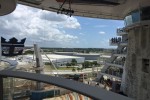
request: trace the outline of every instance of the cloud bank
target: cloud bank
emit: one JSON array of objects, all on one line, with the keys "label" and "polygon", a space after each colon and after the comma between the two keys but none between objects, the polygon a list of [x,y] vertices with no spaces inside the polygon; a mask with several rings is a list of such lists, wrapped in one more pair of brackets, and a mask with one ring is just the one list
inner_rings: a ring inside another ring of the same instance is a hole
[{"label": "cloud bank", "polygon": [[13,13],[9,15],[3,16],[0,19],[0,33],[3,37],[8,39],[12,37],[15,37],[21,39],[25,37],[27,38],[26,45],[30,45],[36,42],[37,43],[44,47],[64,47],[71,46],[74,42],[78,40],[78,37],[75,35],[71,35],[71,34],[66,32],[67,29],[78,29],[81,27],[80,24],[76,18],[67,16],[65,15],[59,15],[53,12],[50,12],[41,10],[34,8],[29,7],[21,5],[18,5],[16,9]]}]

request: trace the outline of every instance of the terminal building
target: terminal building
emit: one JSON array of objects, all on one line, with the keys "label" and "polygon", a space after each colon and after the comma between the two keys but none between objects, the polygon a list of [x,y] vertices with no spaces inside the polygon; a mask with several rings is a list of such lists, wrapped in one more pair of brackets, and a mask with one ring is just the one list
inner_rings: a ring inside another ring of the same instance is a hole
[{"label": "terminal building", "polygon": [[100,59],[100,54],[96,53],[84,53],[70,52],[55,52],[55,54],[64,55],[75,56],[80,57],[84,57],[86,61],[98,61],[99,57]]},{"label": "terminal building", "polygon": [[[67,63],[71,63],[72,59],[75,59],[77,62],[77,64],[82,64],[85,60],[85,58],[83,57],[71,56],[63,55],[51,54],[47,54],[47,56],[43,55],[42,54],[42,59],[44,63],[50,63],[50,62],[54,63],[57,67],[66,66]],[[22,55],[24,56],[19,56],[26,62],[36,61],[33,59],[35,59],[33,55]]]}]

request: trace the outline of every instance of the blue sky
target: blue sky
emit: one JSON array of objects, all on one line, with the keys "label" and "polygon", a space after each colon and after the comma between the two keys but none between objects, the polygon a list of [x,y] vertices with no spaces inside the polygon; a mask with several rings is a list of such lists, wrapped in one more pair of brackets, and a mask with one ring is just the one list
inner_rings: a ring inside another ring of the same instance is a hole
[{"label": "blue sky", "polygon": [[108,40],[111,38],[116,36],[116,31],[117,27],[122,28],[124,25],[123,21],[116,20],[100,19],[95,18],[79,17],[75,16],[71,17],[64,15],[59,14],[59,15],[53,12],[45,11],[38,9],[21,5],[18,5],[15,11],[12,13],[8,15],[0,17],[0,34],[7,39],[14,37],[21,39],[25,37],[27,38],[26,43],[26,45],[33,45],[33,43],[37,43],[38,44],[42,47],[55,47],[86,48],[112,48],[114,47],[110,46]]},{"label": "blue sky", "polygon": [[77,45],[74,46],[80,47],[91,48],[89,47],[96,48],[112,48],[112,46],[109,46],[108,40],[113,37],[116,37],[116,30],[119,26],[121,29],[124,25],[124,22],[120,20],[116,20],[102,19],[95,18],[79,17],[75,17],[79,22],[81,26],[81,28],[79,29],[74,30],[70,29],[72,30],[66,30],[69,32],[73,34],[77,34],[77,35],[80,39],[81,43],[80,41],[81,44]]}]

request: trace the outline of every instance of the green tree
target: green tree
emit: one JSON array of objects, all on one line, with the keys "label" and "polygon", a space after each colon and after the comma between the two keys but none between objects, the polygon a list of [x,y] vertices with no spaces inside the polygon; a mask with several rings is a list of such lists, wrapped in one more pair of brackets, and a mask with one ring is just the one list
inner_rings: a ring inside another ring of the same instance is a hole
[{"label": "green tree", "polygon": [[29,54],[33,54],[35,52],[31,50],[28,50],[24,52],[24,55]]},{"label": "green tree", "polygon": [[74,68],[71,70],[74,72],[77,70]]},{"label": "green tree", "polygon": [[98,65],[97,61],[93,61],[92,64],[93,65],[97,66]]},{"label": "green tree", "polygon": [[76,59],[72,59],[71,61],[71,65],[73,65],[73,66],[77,65],[77,63]]},{"label": "green tree", "polygon": [[78,69],[77,67],[78,72],[82,69],[78,67]]},{"label": "green tree", "polygon": [[82,63],[82,67],[85,68],[89,68],[90,64],[88,61],[84,61],[86,62]]},{"label": "green tree", "polygon": [[68,66],[72,66],[71,65],[70,63],[66,63],[67,68]]},{"label": "green tree", "polygon": [[45,65],[53,65],[49,62],[45,62]]}]

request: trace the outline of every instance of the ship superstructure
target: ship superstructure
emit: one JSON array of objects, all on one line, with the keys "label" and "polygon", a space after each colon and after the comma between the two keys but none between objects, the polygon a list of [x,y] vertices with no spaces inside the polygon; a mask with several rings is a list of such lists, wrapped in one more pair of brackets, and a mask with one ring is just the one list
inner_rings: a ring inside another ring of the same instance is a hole
[{"label": "ship superstructure", "polygon": [[[128,35],[123,28],[119,28],[118,30],[117,28],[117,33],[118,37],[111,38],[109,41],[111,47],[112,46],[117,46],[117,48],[118,49],[114,50],[113,51],[110,58],[100,64],[104,64],[104,66],[98,74],[97,77],[97,81],[100,82],[103,76],[107,76],[108,78],[112,80],[123,81],[123,77],[125,73],[126,58],[127,52],[127,51]],[[123,83],[122,84],[123,86]]]}]

